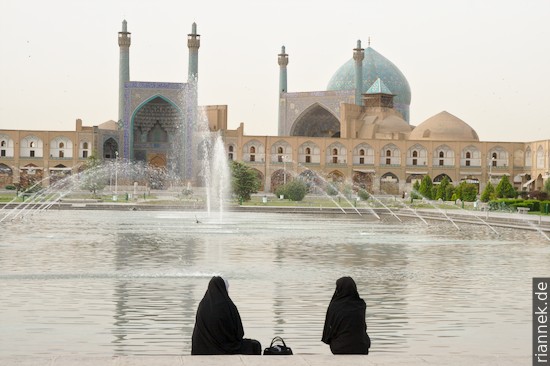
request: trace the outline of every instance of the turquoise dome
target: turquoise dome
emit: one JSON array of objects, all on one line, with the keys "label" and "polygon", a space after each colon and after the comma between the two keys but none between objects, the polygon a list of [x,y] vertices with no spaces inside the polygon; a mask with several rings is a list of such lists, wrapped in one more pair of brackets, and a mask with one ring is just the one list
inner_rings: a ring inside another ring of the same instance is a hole
[{"label": "turquoise dome", "polygon": [[[411,98],[411,93],[409,83],[401,71],[389,60],[370,47],[367,47],[364,51],[364,57],[362,70],[363,74],[362,94],[366,92],[379,77],[394,95],[394,106],[403,116],[406,121],[409,122],[409,109]],[[337,70],[328,83],[327,90],[351,90],[355,89],[355,61],[351,58]]]}]

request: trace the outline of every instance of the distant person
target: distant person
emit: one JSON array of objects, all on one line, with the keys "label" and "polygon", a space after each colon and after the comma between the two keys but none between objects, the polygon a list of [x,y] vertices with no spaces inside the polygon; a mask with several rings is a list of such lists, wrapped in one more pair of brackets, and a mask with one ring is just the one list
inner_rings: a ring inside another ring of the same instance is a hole
[{"label": "distant person", "polygon": [[210,281],[206,292],[198,307],[195,324],[192,336],[192,355],[212,355],[235,354],[246,354],[261,355],[261,344],[256,340],[243,338],[244,334],[242,322],[237,308],[228,295],[228,282],[221,277],[215,275]]},{"label": "distant person", "polygon": [[336,289],[327,310],[322,339],[323,342],[329,345],[333,354],[368,354],[371,343],[370,338],[367,333],[367,327],[365,318],[366,312],[366,304],[364,300],[359,297],[356,284],[351,277],[341,277],[336,282]]}]

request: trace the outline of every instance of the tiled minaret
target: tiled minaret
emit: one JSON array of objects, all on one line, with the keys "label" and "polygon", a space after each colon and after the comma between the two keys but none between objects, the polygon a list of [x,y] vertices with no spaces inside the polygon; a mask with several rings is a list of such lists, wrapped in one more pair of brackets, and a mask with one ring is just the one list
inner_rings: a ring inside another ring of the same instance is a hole
[{"label": "tiled minaret", "polygon": [[[288,56],[285,51],[285,46],[282,45],[281,52],[278,56],[278,63],[280,67],[279,84],[279,98],[281,93],[285,93],[288,91],[287,86],[287,66],[289,61]],[[281,115],[282,111],[281,110],[282,106],[279,104],[279,135],[283,134],[283,129],[281,125]]]},{"label": "tiled minaret", "polygon": [[192,32],[188,36],[188,40],[187,44],[189,49],[188,76],[188,82],[195,81],[198,77],[198,51],[200,47],[200,36],[197,32],[197,27],[196,23],[192,23]]},{"label": "tiled minaret", "polygon": [[364,50],[361,46],[361,42],[359,39],[357,42],[357,47],[354,49],[353,58],[355,62],[355,104],[362,105],[362,91],[363,77],[362,66],[364,58]]},{"label": "tiled minaret", "polygon": [[123,20],[122,25],[122,31],[118,33],[118,43],[120,48],[119,71],[119,108],[118,119],[119,123],[123,120],[124,112],[124,84],[130,80],[129,61],[129,50],[131,43],[131,33],[127,31],[127,24],[126,20]]}]

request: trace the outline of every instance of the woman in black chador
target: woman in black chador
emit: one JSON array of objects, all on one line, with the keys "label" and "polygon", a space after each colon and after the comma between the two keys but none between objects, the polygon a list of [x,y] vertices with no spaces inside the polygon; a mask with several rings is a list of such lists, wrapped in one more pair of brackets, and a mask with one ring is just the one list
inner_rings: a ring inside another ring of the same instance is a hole
[{"label": "woman in black chador", "polygon": [[336,289],[327,310],[322,339],[323,342],[329,345],[333,354],[368,354],[371,343],[370,338],[367,333],[367,327],[365,319],[366,307],[365,301],[359,297],[356,284],[351,277],[341,277],[336,282]]},{"label": "woman in black chador", "polygon": [[259,342],[255,340],[243,338],[244,334],[242,322],[238,311],[235,305],[228,295],[228,284],[222,277],[214,276],[210,281],[206,292],[198,307],[195,324],[192,336],[192,355],[248,354],[261,354],[261,346]]}]

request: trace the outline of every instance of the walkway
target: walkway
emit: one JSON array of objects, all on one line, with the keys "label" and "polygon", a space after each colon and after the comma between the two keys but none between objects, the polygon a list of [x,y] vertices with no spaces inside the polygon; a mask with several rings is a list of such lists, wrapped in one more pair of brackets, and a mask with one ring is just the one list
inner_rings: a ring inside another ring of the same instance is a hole
[{"label": "walkway", "polygon": [[367,366],[390,365],[401,365],[414,366],[418,365],[457,366],[465,365],[486,366],[508,366],[527,365],[533,363],[529,357],[500,358],[496,356],[448,356],[444,358],[440,356],[408,356],[404,354],[395,355],[373,354],[368,356],[357,356],[345,355],[341,356],[321,355],[269,356],[242,356],[238,355],[224,356],[153,356],[89,357],[67,356],[36,358],[0,358],[0,366],[147,366],[292,366]]}]

